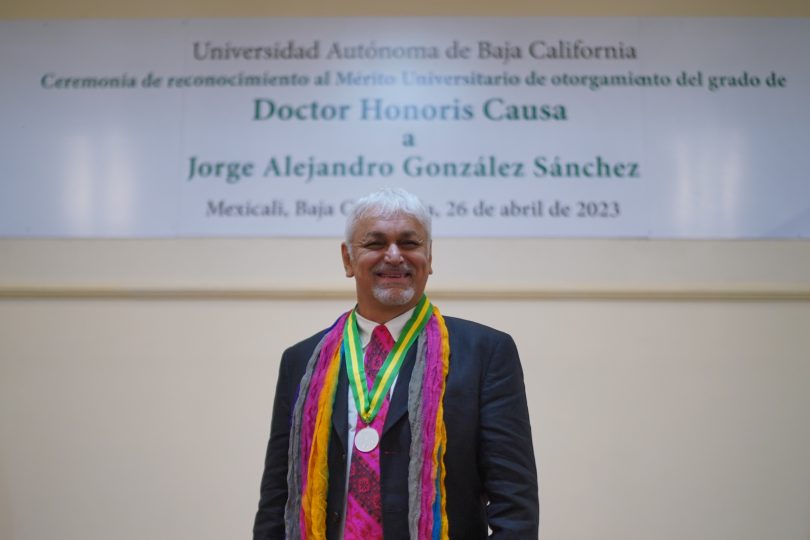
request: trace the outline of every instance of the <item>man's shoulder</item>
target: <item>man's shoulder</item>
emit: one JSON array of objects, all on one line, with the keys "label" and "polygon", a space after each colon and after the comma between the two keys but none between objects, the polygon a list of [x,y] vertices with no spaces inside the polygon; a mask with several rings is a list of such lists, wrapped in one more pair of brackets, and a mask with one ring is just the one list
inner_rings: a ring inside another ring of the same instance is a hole
[{"label": "man's shoulder", "polygon": [[310,355],[314,349],[329,329],[329,328],[320,331],[307,338],[302,340],[286,349],[285,355],[291,355],[295,356]]},{"label": "man's shoulder", "polygon": [[496,339],[511,339],[508,333],[474,321],[450,316],[443,316],[448,329],[448,333],[455,333],[474,336],[479,336]]}]

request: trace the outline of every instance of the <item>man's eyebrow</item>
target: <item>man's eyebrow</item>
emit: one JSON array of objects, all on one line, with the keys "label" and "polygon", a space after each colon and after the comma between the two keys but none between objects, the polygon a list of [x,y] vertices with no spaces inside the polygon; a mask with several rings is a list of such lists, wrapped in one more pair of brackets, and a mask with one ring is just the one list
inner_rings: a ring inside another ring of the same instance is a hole
[{"label": "man's eyebrow", "polygon": [[413,230],[406,230],[401,233],[398,237],[399,238],[413,239],[417,239],[421,241],[423,239],[422,237],[417,231]]},{"label": "man's eyebrow", "polygon": [[[363,241],[379,239],[384,239],[388,237],[384,232],[380,231],[368,231],[359,241]],[[413,238],[415,237],[421,240],[422,237],[416,230],[411,229],[405,230],[397,234],[397,239],[406,238]]]},{"label": "man's eyebrow", "polygon": [[383,232],[379,231],[368,231],[360,240],[360,241],[364,241],[372,239],[376,239],[385,238],[386,235]]}]

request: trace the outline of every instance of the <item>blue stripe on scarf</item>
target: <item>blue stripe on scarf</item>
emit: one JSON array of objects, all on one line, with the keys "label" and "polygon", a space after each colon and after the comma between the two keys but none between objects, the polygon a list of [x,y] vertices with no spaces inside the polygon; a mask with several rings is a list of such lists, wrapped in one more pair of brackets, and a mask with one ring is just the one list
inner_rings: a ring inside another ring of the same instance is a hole
[{"label": "blue stripe on scarf", "polygon": [[436,472],[435,499],[433,505],[433,517],[432,540],[440,540],[441,536],[442,517],[441,508],[441,502],[442,504],[440,487],[442,468],[442,447],[440,446],[437,453],[438,467]]}]

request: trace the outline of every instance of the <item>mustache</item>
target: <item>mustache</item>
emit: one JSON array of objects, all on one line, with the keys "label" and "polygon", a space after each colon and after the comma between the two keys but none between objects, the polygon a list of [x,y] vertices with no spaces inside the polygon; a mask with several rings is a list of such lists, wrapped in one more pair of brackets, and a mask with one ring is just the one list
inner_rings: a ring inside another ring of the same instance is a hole
[{"label": "mustache", "polygon": [[376,273],[387,272],[399,272],[412,273],[412,267],[408,263],[404,262],[397,265],[386,263],[381,263],[372,268],[372,272]]}]

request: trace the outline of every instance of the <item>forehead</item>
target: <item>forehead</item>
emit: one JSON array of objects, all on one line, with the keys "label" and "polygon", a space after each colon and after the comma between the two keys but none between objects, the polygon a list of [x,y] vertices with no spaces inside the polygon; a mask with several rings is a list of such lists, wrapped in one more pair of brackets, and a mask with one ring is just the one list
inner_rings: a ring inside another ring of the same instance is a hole
[{"label": "forehead", "polygon": [[353,240],[359,240],[365,237],[372,236],[398,237],[407,236],[417,236],[421,238],[426,237],[426,231],[422,224],[414,217],[408,214],[395,214],[391,216],[363,216],[357,221],[353,236]]}]

